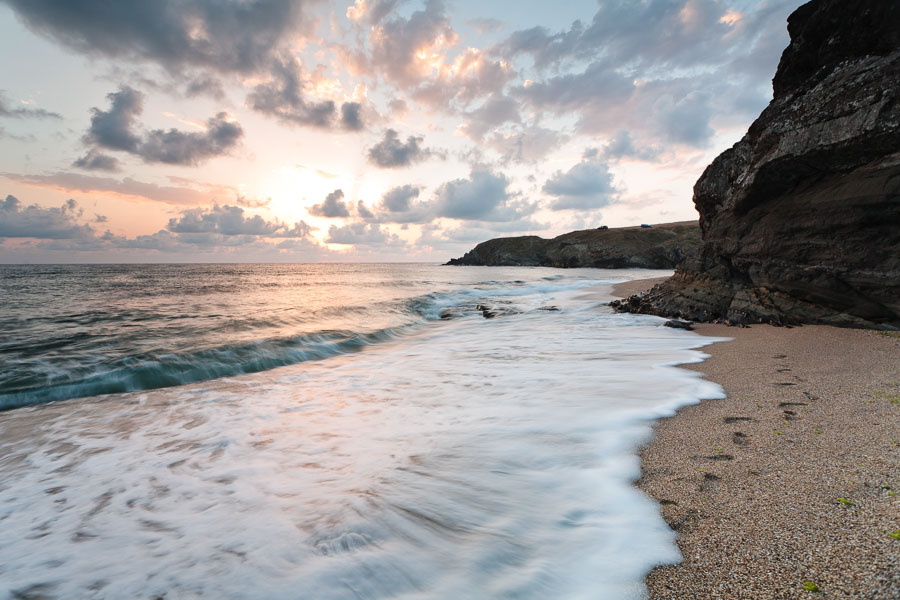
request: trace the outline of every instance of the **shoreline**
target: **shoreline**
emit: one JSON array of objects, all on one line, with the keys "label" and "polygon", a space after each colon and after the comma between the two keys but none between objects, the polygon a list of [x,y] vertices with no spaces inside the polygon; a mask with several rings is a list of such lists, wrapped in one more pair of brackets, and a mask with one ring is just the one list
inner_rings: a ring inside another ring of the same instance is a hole
[{"label": "shoreline", "polygon": [[[776,599],[813,597],[887,599],[900,598],[900,540],[890,536],[900,528],[900,336],[883,332],[812,325],[788,329],[759,324],[745,329],[714,324],[695,324],[696,334],[733,339],[703,348],[710,357],[703,362],[679,367],[700,372],[726,390],[726,400],[704,400],[656,423],[653,439],[640,450],[642,474],[636,486],[660,503],[664,519],[676,531],[683,562],[654,568],[646,578],[650,599]],[[665,278],[615,284],[612,295],[626,296],[648,289]]]}]

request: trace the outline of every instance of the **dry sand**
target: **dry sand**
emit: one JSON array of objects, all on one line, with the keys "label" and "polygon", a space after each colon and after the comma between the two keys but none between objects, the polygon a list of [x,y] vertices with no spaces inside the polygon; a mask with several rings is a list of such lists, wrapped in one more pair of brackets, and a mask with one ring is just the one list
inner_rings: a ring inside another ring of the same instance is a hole
[{"label": "dry sand", "polygon": [[[657,567],[646,577],[651,599],[783,599],[796,598],[898,600],[900,591],[900,334],[816,326],[785,328],[757,325],[745,329],[703,323],[695,328],[701,334],[734,339],[705,348],[712,357],[702,363],[688,366],[723,386],[728,397],[685,408],[659,423],[654,440],[641,451],[643,474],[637,485],[661,503],[664,518],[676,531],[684,560],[680,565]],[[615,286],[614,293],[621,297],[643,290],[660,280],[647,280]]]}]

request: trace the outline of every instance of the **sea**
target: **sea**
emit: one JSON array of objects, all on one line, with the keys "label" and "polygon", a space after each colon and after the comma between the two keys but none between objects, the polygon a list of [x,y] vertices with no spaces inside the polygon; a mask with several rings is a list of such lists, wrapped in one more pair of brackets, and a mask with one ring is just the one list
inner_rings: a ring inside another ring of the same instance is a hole
[{"label": "sea", "polygon": [[660,317],[614,313],[607,305],[615,282],[667,275],[669,271],[438,266],[429,264],[118,265],[0,266],[0,598],[293,599],[644,599],[643,578],[653,566],[680,561],[674,534],[662,519],[659,506],[632,485],[641,472],[637,451],[651,436],[653,421],[701,399],[723,397],[720,387],[677,365],[703,361],[702,347],[717,340],[664,326]]}]

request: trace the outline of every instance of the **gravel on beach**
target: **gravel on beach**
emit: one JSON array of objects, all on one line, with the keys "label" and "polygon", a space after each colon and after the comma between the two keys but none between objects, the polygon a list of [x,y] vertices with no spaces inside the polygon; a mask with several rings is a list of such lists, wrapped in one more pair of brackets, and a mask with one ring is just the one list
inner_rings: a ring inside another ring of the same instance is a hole
[{"label": "gravel on beach", "polygon": [[[900,599],[900,333],[815,326],[784,328],[762,325],[740,328],[698,323],[694,329],[700,334],[734,339],[704,348],[712,356],[702,363],[682,367],[698,371],[723,386],[728,398],[683,408],[673,417],[659,421],[653,440],[641,450],[642,476],[637,485],[660,503],[663,516],[676,531],[684,562],[655,568],[646,578],[651,599],[789,599],[798,598],[892,600]],[[643,280],[614,287],[614,295],[625,296],[647,289],[660,280]]]}]

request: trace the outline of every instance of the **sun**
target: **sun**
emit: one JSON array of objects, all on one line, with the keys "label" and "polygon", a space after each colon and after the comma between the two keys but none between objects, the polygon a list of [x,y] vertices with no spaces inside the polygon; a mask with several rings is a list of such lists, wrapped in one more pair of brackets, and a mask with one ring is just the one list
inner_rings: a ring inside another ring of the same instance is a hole
[{"label": "sun", "polygon": [[341,187],[341,179],[340,175],[299,165],[285,165],[273,169],[263,176],[260,185],[263,196],[271,199],[269,210],[280,219],[292,222],[309,219],[307,207],[322,201],[329,192]]}]

